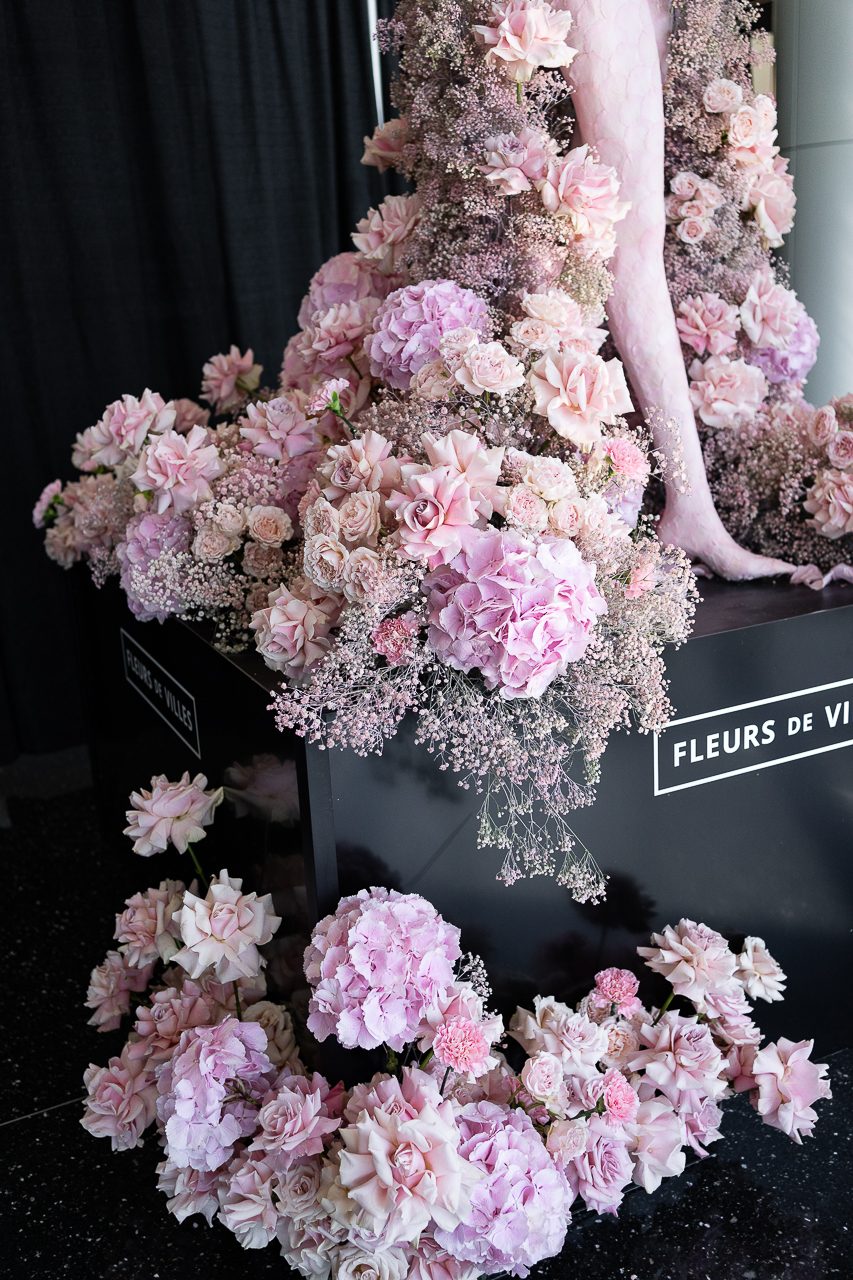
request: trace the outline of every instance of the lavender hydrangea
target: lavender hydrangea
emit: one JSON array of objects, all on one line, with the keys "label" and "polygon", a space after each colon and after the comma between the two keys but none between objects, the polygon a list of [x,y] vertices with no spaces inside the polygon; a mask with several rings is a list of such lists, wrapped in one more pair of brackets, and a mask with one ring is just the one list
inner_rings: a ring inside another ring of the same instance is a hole
[{"label": "lavender hydrangea", "polygon": [[379,308],[374,319],[373,332],[365,341],[365,350],[370,360],[371,373],[399,391],[408,389],[412,376],[426,364],[438,358],[440,338],[447,333],[467,326],[484,338],[490,329],[487,305],[472,290],[461,287],[452,280],[440,279],[423,281],[392,292]]},{"label": "lavender hydrangea", "polygon": [[816,324],[801,305],[795,327],[784,348],[779,349],[771,347],[754,349],[748,356],[749,362],[761,369],[770,383],[777,385],[786,382],[803,383],[815,364],[820,339]]}]

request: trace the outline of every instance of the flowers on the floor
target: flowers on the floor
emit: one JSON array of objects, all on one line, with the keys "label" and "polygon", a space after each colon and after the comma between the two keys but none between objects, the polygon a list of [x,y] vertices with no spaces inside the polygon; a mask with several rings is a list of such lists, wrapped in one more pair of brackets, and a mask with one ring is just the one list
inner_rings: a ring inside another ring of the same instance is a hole
[{"label": "flowers on the floor", "polygon": [[[228,1228],[245,1249],[276,1245],[287,1264],[306,1277],[371,1275],[430,1280],[508,1273],[519,1276],[560,1251],[575,1212],[615,1213],[632,1184],[651,1192],[684,1170],[687,1151],[703,1156],[721,1134],[726,1098],[745,1091],[762,1120],[800,1143],[814,1128],[817,1101],[830,1097],[826,1066],[812,1061],[812,1041],[764,1042],[750,1001],[781,999],[786,977],[760,937],[748,937],[733,946],[712,928],[686,919],[655,934],[639,954],[668,993],[657,1007],[642,993],[639,975],[625,968],[604,968],[574,1009],[550,996],[537,996],[505,1023],[492,1009],[484,964],[462,950],[461,933],[420,896],[376,887],[346,898],[315,927],[303,961],[310,993],[306,1021],[266,995],[264,948],[282,923],[269,900],[224,871],[201,887],[170,880],[131,897],[116,918],[116,950],[94,971],[87,1003],[99,1032],[129,1026],[127,1043],[104,1067],[88,1067],[83,1126],[121,1152],[142,1145],[148,1135],[163,1148],[157,1183],[178,1221],[197,1213]],[[360,1050],[344,1083],[318,1069],[331,1060],[320,1046],[334,1037],[343,1048]]]}]

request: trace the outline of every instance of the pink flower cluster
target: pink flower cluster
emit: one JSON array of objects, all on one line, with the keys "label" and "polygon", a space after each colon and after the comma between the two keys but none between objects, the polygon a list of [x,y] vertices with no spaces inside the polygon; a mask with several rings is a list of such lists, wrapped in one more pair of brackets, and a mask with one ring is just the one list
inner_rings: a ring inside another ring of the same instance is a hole
[{"label": "pink flower cluster", "polygon": [[364,341],[372,375],[399,390],[407,389],[414,374],[440,355],[440,338],[452,331],[465,328],[473,330],[482,337],[488,336],[489,324],[487,307],[477,295],[451,280],[428,280],[396,290],[379,307],[374,320],[372,334]]},{"label": "pink flower cluster", "polygon": [[670,181],[670,193],[666,198],[666,220],[674,227],[675,233],[684,244],[693,245],[700,243],[712,229],[714,215],[724,202],[724,196],[718,185],[691,172],[683,171],[674,175]]}]

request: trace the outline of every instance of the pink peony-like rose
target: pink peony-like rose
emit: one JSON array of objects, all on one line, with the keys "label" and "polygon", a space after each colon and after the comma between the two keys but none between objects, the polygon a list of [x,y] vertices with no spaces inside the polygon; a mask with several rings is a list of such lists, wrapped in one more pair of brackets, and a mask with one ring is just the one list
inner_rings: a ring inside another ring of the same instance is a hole
[{"label": "pink peony-like rose", "polygon": [[578,249],[585,255],[596,255],[605,261],[612,257],[616,247],[615,224],[625,217],[630,207],[629,203],[619,200],[619,180],[615,169],[598,161],[587,145],[568,151],[565,156],[551,161],[544,177],[536,183],[545,208],[551,213],[566,217]]},{"label": "pink peony-like rose", "polygon": [[[407,1260],[408,1269],[405,1280],[477,1280],[480,1274],[475,1266],[461,1261],[437,1244],[433,1235],[427,1231],[420,1236],[415,1251]],[[366,1280],[374,1280],[369,1275]],[[376,1280],[383,1280],[377,1275]]]},{"label": "pink peony-like rose", "polygon": [[687,217],[677,223],[675,227],[675,234],[682,242],[688,245],[694,245],[702,242],[712,229],[712,221],[707,217]]},{"label": "pink peony-like rose", "polygon": [[207,778],[200,773],[191,780],[186,771],[179,781],[172,783],[162,774],[151,779],[150,789],[132,793],[130,797],[131,809],[125,813],[129,824],[123,833],[134,841],[133,852],[145,856],[164,851],[170,844],[181,853],[185,853],[188,845],[206,837],[204,828],[213,822],[215,811],[224,796],[222,788],[206,791]]},{"label": "pink peony-like rose", "polygon": [[442,661],[466,673],[478,667],[489,689],[498,689],[502,698],[537,697],[583,655],[598,619],[607,608],[595,584],[594,569],[584,561],[574,544],[565,539],[545,538],[535,546],[512,530],[466,530],[462,551],[447,566],[425,578],[422,588],[428,594],[429,644]]},{"label": "pink peony-like rose", "polygon": [[740,359],[732,360],[725,356],[712,355],[704,363],[695,359],[689,368],[691,401],[695,412],[706,425],[717,428],[732,427],[752,418],[761,406],[768,389],[767,382],[761,370]]},{"label": "pink peony-like rose", "polygon": [[216,563],[221,561],[238,549],[240,545],[240,538],[226,533],[213,522],[205,522],[200,526],[192,543],[192,552],[197,561],[204,563]]},{"label": "pink peony-like rose", "polygon": [[206,427],[210,420],[210,411],[204,408],[196,402],[187,398],[179,398],[171,402],[175,415],[173,429],[182,434],[186,434],[196,425]]},{"label": "pink peony-like rose", "polygon": [[130,992],[142,992],[147,987],[153,969],[154,961],[149,961],[140,966],[131,963],[128,956],[119,952],[111,951],[91,973],[84,1007],[95,1010],[88,1023],[103,1032],[116,1029],[130,1009]]},{"label": "pink peony-like rose", "polygon": [[772,100],[766,95],[760,95],[751,103],[745,103],[730,112],[726,125],[729,155],[735,162],[747,168],[765,168],[770,166],[779,149],[775,146],[776,132],[776,110]]},{"label": "pink peony-like rose", "polygon": [[603,1066],[607,1068],[614,1067],[622,1069],[630,1058],[639,1048],[638,1023],[619,1017],[605,1017],[598,1025],[607,1033],[607,1047],[600,1060]]},{"label": "pink peony-like rose", "polygon": [[578,493],[577,482],[573,471],[566,463],[556,458],[534,456],[518,450],[508,450],[507,455],[507,470],[512,479],[521,483],[530,488],[547,502],[552,503],[564,498],[576,498]]},{"label": "pink peony-like rose", "polygon": [[471,395],[478,396],[483,394],[503,396],[524,385],[524,366],[498,342],[476,344],[466,352],[454,375],[457,382]]},{"label": "pink peony-like rose", "polygon": [[704,292],[684,299],[679,306],[676,322],[682,343],[689,346],[700,356],[707,354],[723,355],[735,348],[740,321],[737,308],[727,303],[714,292]]},{"label": "pink peony-like rose", "polygon": [[203,994],[201,987],[186,978],[179,991],[168,986],[152,993],[150,1003],[137,1008],[134,1026],[135,1038],[128,1043],[126,1053],[130,1060],[143,1059],[150,1070],[171,1057],[173,1049],[187,1029],[212,1023],[218,1015],[214,1002]]},{"label": "pink peony-like rose", "polygon": [[743,95],[741,87],[732,80],[724,78],[717,78],[708,84],[703,93],[703,105],[706,111],[713,114],[722,113],[729,113],[735,111],[742,105]]},{"label": "pink peony-like rose", "polygon": [[127,394],[108,405],[99,421],[77,437],[72,456],[73,464],[81,471],[93,471],[98,467],[116,467],[138,455],[149,435],[161,434],[175,428],[176,412],[173,402],[166,403],[161,395],[146,388],[140,399]]},{"label": "pink peony-like rose", "polygon": [[565,42],[572,25],[572,15],[567,11],[554,8],[545,0],[493,0],[490,16],[490,25],[478,24],[473,27],[477,40],[487,48],[487,61],[499,64],[509,78],[521,82],[528,82],[539,67],[557,68],[569,66],[578,51]]},{"label": "pink peony-like rose", "polygon": [[276,1081],[273,1092],[266,1097],[258,1115],[258,1129],[249,1151],[264,1153],[278,1171],[283,1171],[296,1162],[321,1153],[329,1136],[337,1130],[340,1122],[340,1096],[342,1085],[335,1091],[331,1090],[327,1080],[317,1072],[310,1078],[285,1070]]},{"label": "pink peony-like rose", "polygon": [[324,366],[334,366],[357,351],[370,328],[380,301],[375,297],[362,300],[335,304],[326,311],[316,313],[303,334],[302,341],[303,347],[311,361],[315,358]]},{"label": "pink peony-like rose", "polygon": [[281,396],[268,401],[247,405],[246,416],[239,419],[239,434],[252,446],[252,451],[260,456],[283,462],[302,456],[316,449],[319,444],[319,433],[315,421],[307,417],[289,396]]},{"label": "pink peony-like rose", "polygon": [[838,430],[830,439],[827,446],[827,457],[832,467],[842,470],[853,470],[853,431],[847,430]]},{"label": "pink peony-like rose", "polygon": [[374,650],[392,666],[409,665],[418,650],[417,638],[420,630],[420,621],[412,610],[402,615],[386,618],[375,629],[372,636]]},{"label": "pink peony-like rose", "polygon": [[770,248],[779,248],[793,225],[796,203],[792,176],[777,166],[771,171],[757,170],[748,191],[746,205],[752,211],[763,238]]},{"label": "pink peony-like rose", "polygon": [[620,414],[631,412],[632,404],[621,363],[615,359],[605,361],[593,353],[573,348],[567,348],[558,352],[547,352],[533,364],[528,379],[535,396],[535,413],[545,416],[561,437],[582,448],[587,448],[600,438],[602,426],[613,421]]},{"label": "pink peony-like rose", "polygon": [[744,330],[755,347],[784,349],[795,328],[799,313],[799,309],[796,294],[777,283],[772,270],[767,265],[753,272],[746,296],[740,308],[740,315]]},{"label": "pink peony-like rose", "polygon": [[254,354],[251,348],[242,354],[236,345],[232,345],[228,353],[221,353],[213,356],[204,364],[201,397],[213,406],[217,412],[223,413],[240,403],[244,394],[252,392],[258,387],[262,366],[254,363]]},{"label": "pink peony-like rose", "polygon": [[189,891],[185,892],[183,907],[176,917],[184,947],[173,959],[185,968],[191,978],[197,978],[210,967],[220,983],[256,975],[264,963],[256,948],[270,941],[282,921],[273,912],[271,895],[242,894],[242,880],[229,877],[227,870],[222,870],[218,877],[213,877],[204,900]]},{"label": "pink peony-like rose", "polygon": [[278,547],[293,536],[293,526],[290,517],[280,508],[268,505],[258,505],[250,508],[247,514],[247,531],[250,537],[259,543],[271,547]]},{"label": "pink peony-like rose", "polygon": [[544,178],[549,164],[558,154],[557,144],[545,132],[525,126],[518,134],[504,134],[489,138],[484,142],[485,162],[481,168],[488,182],[502,195],[510,196],[531,190],[535,182]]},{"label": "pink peony-like rose", "polygon": [[457,1259],[474,1264],[479,1274],[494,1274],[504,1271],[523,1278],[535,1264],[560,1252],[569,1223],[572,1194],[564,1174],[555,1165],[529,1117],[524,1112],[484,1101],[463,1106],[457,1120],[462,1136],[460,1155],[481,1175],[472,1190],[470,1215],[450,1228],[435,1230],[435,1239]]},{"label": "pink peony-like rose", "polygon": [[179,1168],[166,1159],[157,1166],[158,1182],[156,1188],[168,1196],[167,1208],[180,1222],[195,1214],[202,1214],[210,1225],[219,1210],[219,1188],[228,1178],[227,1170],[203,1171],[187,1168]]},{"label": "pink peony-like rose", "polygon": [[633,1176],[633,1165],[628,1152],[627,1137],[608,1125],[604,1117],[595,1115],[588,1120],[585,1150],[566,1165],[566,1175],[573,1192],[581,1197],[588,1208],[598,1213],[616,1213],[625,1191]]},{"label": "pink peony-like rose", "polygon": [[626,1064],[630,1071],[644,1071],[646,1076],[674,1105],[684,1092],[697,1092],[715,1101],[725,1092],[726,1082],[723,1076],[723,1059],[707,1026],[699,1023],[697,1017],[685,1017],[671,1011],[666,1013],[655,1024],[645,1024],[638,1028],[642,1049]]},{"label": "pink peony-like rose", "polygon": [[377,491],[386,495],[399,479],[400,473],[399,461],[391,457],[391,443],[382,436],[369,429],[361,436],[344,444],[334,445],[328,449],[325,462],[319,467],[319,474],[328,482],[323,491],[325,498],[332,501],[342,498],[347,494],[364,490]]},{"label": "pink peony-like rose", "polygon": [[749,936],[744,939],[742,951],[737,955],[735,976],[751,999],[762,999],[769,1002],[779,1001],[783,999],[787,979],[779,964],[769,952],[763,938]]},{"label": "pink peony-like rose", "polygon": [[504,455],[504,448],[487,448],[476,435],[457,429],[453,429],[439,438],[426,433],[422,439],[423,448],[431,464],[436,468],[446,468],[450,473],[463,477],[470,491],[471,499],[480,515],[488,519],[493,514],[499,497],[498,482]]},{"label": "pink peony-like rose", "polygon": [[91,1063],[84,1075],[84,1082],[87,1092],[81,1124],[93,1137],[109,1137],[113,1151],[129,1150],[142,1145],[142,1133],[155,1119],[156,1089],[153,1076],[142,1060],[130,1060],[126,1048],[120,1056],[111,1058],[108,1065],[100,1068]]},{"label": "pink peony-like rose", "polygon": [[338,531],[341,538],[348,543],[376,547],[381,527],[381,503],[380,494],[373,490],[362,490],[347,495],[343,500],[338,511]]},{"label": "pink peony-like rose", "polygon": [[810,1136],[817,1118],[812,1104],[821,1099],[829,1099],[832,1095],[826,1077],[829,1066],[812,1062],[810,1058],[814,1042],[810,1040],[794,1042],[781,1037],[778,1042],[766,1045],[755,1054],[751,1073],[754,1078],[751,1082],[737,1081],[734,1086],[739,1091],[754,1084],[751,1100],[765,1123],[782,1131],[799,1144],[804,1136]]},{"label": "pink peony-like rose", "polygon": [[382,173],[388,169],[399,167],[404,148],[409,140],[408,120],[404,115],[377,125],[372,135],[364,138],[364,152],[361,160],[362,164],[375,167]]},{"label": "pink peony-like rose", "polygon": [[700,1093],[689,1092],[682,1095],[676,1110],[676,1115],[682,1126],[683,1140],[696,1154],[703,1158],[708,1155],[707,1146],[720,1139],[721,1135],[719,1127],[722,1120],[722,1112],[719,1106]]},{"label": "pink peony-like rose", "polygon": [[228,1167],[227,1176],[221,1179],[218,1188],[220,1211],[219,1217],[222,1224],[232,1231],[243,1248],[262,1249],[275,1239],[280,1215],[274,1192],[277,1186],[276,1172],[273,1163],[250,1153],[243,1152],[235,1157]]},{"label": "pink peony-like rose", "polygon": [[397,596],[396,580],[393,573],[389,573],[387,562],[374,550],[365,546],[356,546],[349,554],[343,569],[342,580],[342,589],[346,598],[352,602],[365,603],[377,606],[387,605],[395,600]]},{"label": "pink peony-like rose", "polygon": [[317,587],[327,592],[339,592],[343,591],[344,573],[350,553],[339,538],[318,534],[306,539],[303,548],[303,566],[305,577]]},{"label": "pink peony-like rose", "polygon": [[472,501],[470,488],[465,478],[446,467],[438,467],[431,471],[421,470],[414,465],[403,467],[405,491],[393,493],[388,501],[389,508],[397,517],[400,548],[403,554],[413,560],[425,560],[431,569],[447,563],[460,555],[463,531],[471,528],[478,520],[478,513]]},{"label": "pink peony-like rose", "polygon": [[131,478],[138,490],[152,494],[156,511],[161,514],[170,509],[179,515],[212,496],[210,482],[223,474],[223,464],[216,445],[210,442],[210,435],[206,427],[194,426],[186,436],[171,430],[155,437],[143,450],[137,467]]},{"label": "pink peony-like rose", "polygon": [[155,962],[158,958],[168,963],[177,948],[175,939],[180,935],[175,918],[182,905],[185,886],[181,881],[165,880],[159,886],[134,895],[126,901],[125,910],[116,916],[115,937],[129,965],[138,967]]},{"label": "pink peony-like rose", "polygon": [[[241,565],[243,572],[251,577],[264,580],[280,578],[283,564],[282,548],[266,546],[255,542],[245,544]],[[257,597],[252,596],[253,604],[251,608],[247,605],[247,611],[252,614],[266,606],[270,584],[259,582],[254,584],[258,592]]]},{"label": "pink peony-like rose", "polygon": [[825,537],[834,540],[853,532],[853,473],[832,468],[819,470],[803,504],[805,510],[811,517],[810,523]]},{"label": "pink peony-like rose", "polygon": [[439,345],[443,335],[462,328],[470,328],[481,338],[489,336],[489,320],[487,306],[474,292],[448,280],[424,280],[391,293],[377,310],[372,333],[365,340],[365,350],[369,358],[371,374],[399,390],[406,390],[414,374],[424,365],[438,358],[442,353]]},{"label": "pink peony-like rose", "polygon": [[368,261],[377,263],[383,270],[394,270],[395,256],[416,227],[421,211],[421,201],[417,195],[390,195],[385,198],[377,209],[371,208],[365,217],[359,221],[352,237],[355,247]]},{"label": "pink peony-like rose", "polygon": [[584,1079],[596,1074],[596,1065],[606,1050],[608,1041],[607,1033],[582,1013],[575,1013],[567,1006],[550,997],[535,997],[533,1012],[518,1008],[509,1025],[509,1033],[531,1055],[543,1050],[556,1055],[561,1059],[566,1074]]},{"label": "pink peony-like rose", "polygon": [[652,933],[652,947],[638,947],[637,952],[652,971],[661,974],[672,986],[675,994],[691,1000],[701,1008],[703,1000],[709,991],[731,990],[736,984],[735,977],[736,959],[723,936],[707,926],[685,918],[675,926],[666,926],[662,934]]},{"label": "pink peony-like rose", "polygon": [[292,1018],[285,1008],[268,1000],[261,1000],[254,1003],[243,1012],[243,1019],[258,1022],[265,1030],[267,1037],[267,1055],[275,1067],[286,1067],[295,1074],[304,1074],[295,1037]]},{"label": "pink peony-like rose", "polygon": [[544,1105],[550,1113],[561,1117],[565,1116],[567,1103],[562,1058],[545,1050],[541,1050],[526,1060],[521,1073],[521,1081],[525,1091],[535,1101]]},{"label": "pink peony-like rose", "polygon": [[670,1104],[658,1098],[641,1102],[634,1118],[627,1127],[630,1153],[633,1159],[633,1180],[648,1193],[656,1192],[664,1177],[681,1176],[687,1160],[684,1151],[684,1128],[681,1120]]},{"label": "pink peony-like rose", "polygon": [[269,606],[253,614],[250,625],[255,634],[255,644],[266,665],[274,670],[280,670],[292,678],[309,668],[327,652],[330,646],[329,633],[334,621],[328,610],[316,603],[296,595],[282,585],[269,593]]}]

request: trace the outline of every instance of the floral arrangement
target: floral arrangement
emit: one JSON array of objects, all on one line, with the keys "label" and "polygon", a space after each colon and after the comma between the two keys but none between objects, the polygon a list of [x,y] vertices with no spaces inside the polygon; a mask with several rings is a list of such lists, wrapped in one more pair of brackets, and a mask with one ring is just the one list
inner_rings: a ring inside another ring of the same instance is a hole
[{"label": "floral arrangement", "polygon": [[542,0],[401,2],[379,39],[400,61],[393,93],[400,115],[365,141],[364,163],[401,171],[416,193],[390,196],[357,224],[353,251],[336,255],[315,273],[299,312],[300,330],[285,347],[278,389],[262,388],[252,350],[216,355],[205,366],[201,393],[220,421],[192,402],[125,396],[78,437],[73,456],[83,478],[45,490],[34,513],[50,555],[65,565],[85,556],[98,582],[116,572],[137,618],[212,618],[217,645],[232,649],[251,643],[285,682],[273,701],[279,726],[325,745],[378,753],[408,712],[417,716],[417,737],[438,760],[483,794],[478,841],[503,851],[501,878],[553,874],[581,900],[602,894],[602,876],[585,849],[579,855],[565,813],[590,800],[609,733],[633,721],[650,731],[670,718],[662,651],[687,637],[696,596],[686,556],[661,544],[640,508],[652,465],[646,428],[628,425],[632,406],[621,364],[607,352],[602,324],[619,221],[626,213],[615,174],[586,146],[570,147],[569,85],[571,14]]},{"label": "floral arrangement", "polygon": [[815,324],[787,282],[784,264],[774,256],[793,226],[796,201],[787,159],[778,153],[775,102],[752,88],[752,67],[772,61],[773,49],[756,28],[760,12],[752,0],[678,0],[665,91],[668,125],[667,148],[667,268],[709,475],[717,506],[734,537],[761,552],[828,569],[852,554],[853,538],[853,400],[848,396],[816,409],[805,400],[802,387],[815,361],[819,339]]},{"label": "floral arrangement", "polygon": [[[118,1151],[134,1149],[152,1129],[163,1151],[157,1182],[177,1220],[196,1214],[221,1222],[246,1249],[277,1243],[287,1264],[306,1277],[374,1277],[378,1280],[459,1280],[502,1273],[520,1276],[561,1249],[574,1208],[615,1214],[629,1186],[651,1192],[684,1170],[687,1151],[702,1156],[721,1135],[723,1101],[745,1091],[762,1120],[799,1142],[814,1129],[816,1101],[830,1097],[825,1065],[811,1062],[812,1041],[766,1043],[753,1019],[752,1000],[781,1001],[786,978],[760,938],[749,937],[735,950],[713,929],[686,919],[655,934],[638,955],[669,991],[658,1009],[640,998],[638,976],[627,969],[605,968],[575,1010],[547,995],[514,1013],[505,1038],[502,1018],[488,1009],[490,993],[482,962],[461,950],[460,933],[420,896],[373,887],[345,899],[315,927],[303,959],[309,997],[306,1024],[266,994],[264,948],[281,925],[268,896],[247,891],[227,870],[206,880],[195,848],[213,818],[222,793],[187,775],[177,784],[160,777],[131,798],[127,833],[142,856],[170,846],[192,858],[200,884],[168,880],[129,899],[116,919],[116,948],[93,973],[87,1003],[99,1032],[133,1020],[126,1044],[105,1066],[87,1068],[83,1126]],[[312,1065],[330,1038],[363,1056],[353,1059],[353,1080],[333,1083]],[[362,1080],[365,1051],[377,1069]]]}]

